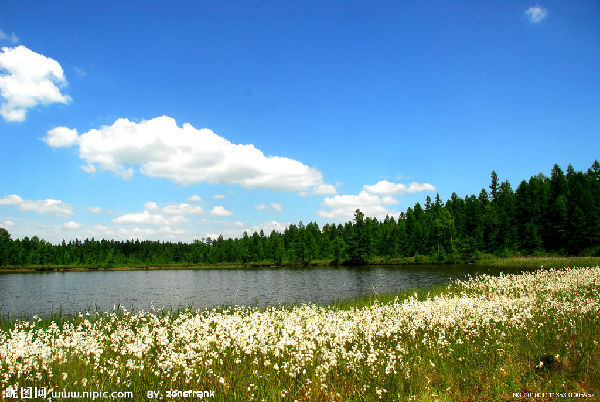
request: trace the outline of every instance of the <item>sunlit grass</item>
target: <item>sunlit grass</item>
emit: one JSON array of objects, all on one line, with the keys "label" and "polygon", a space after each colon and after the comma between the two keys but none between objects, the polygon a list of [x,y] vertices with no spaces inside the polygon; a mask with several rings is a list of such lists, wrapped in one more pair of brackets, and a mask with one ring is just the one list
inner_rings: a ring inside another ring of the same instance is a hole
[{"label": "sunlit grass", "polygon": [[310,305],[258,308],[226,308],[172,312],[141,312],[133,314],[125,310],[83,313],[75,317],[3,322],[0,327],[0,390],[10,386],[44,386],[56,390],[85,390],[133,391],[137,399],[145,399],[147,390],[161,391],[164,398],[167,390],[214,390],[216,400],[377,401],[381,400],[458,401],[511,400],[514,392],[598,392],[600,351],[600,267],[558,270],[545,270],[520,275],[484,276],[442,287],[396,295],[373,295],[354,301],[325,306]]},{"label": "sunlit grass", "polygon": [[530,268],[537,269],[541,267],[572,267],[595,266],[600,265],[600,257],[580,257],[576,256],[572,257],[552,256],[532,256],[506,257],[500,258],[492,256],[486,256],[479,261],[484,264],[504,267],[509,268],[513,267],[518,268]]}]

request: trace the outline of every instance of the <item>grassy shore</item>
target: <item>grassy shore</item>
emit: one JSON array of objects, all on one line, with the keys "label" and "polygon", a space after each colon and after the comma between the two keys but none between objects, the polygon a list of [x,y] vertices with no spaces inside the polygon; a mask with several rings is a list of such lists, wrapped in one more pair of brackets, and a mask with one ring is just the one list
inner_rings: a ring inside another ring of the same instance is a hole
[{"label": "grassy shore", "polygon": [[[600,265],[600,257],[554,256],[537,256],[499,257],[491,255],[483,255],[473,259],[449,258],[441,260],[431,256],[418,256],[398,258],[375,258],[369,261],[364,266],[395,265],[399,266],[406,265],[469,264],[494,266],[518,269],[537,269],[543,267],[560,267],[593,266]],[[223,263],[217,264],[203,264],[199,265],[183,264],[153,265],[93,266],[79,265],[75,266],[53,265],[19,266],[0,267],[0,272],[12,272],[16,273],[66,271],[110,271],[147,270],[230,269],[287,267],[301,267],[332,266],[339,264],[332,260],[315,260],[305,263],[287,263],[276,265],[269,261],[255,262],[244,264]]]},{"label": "grassy shore", "polygon": [[[10,386],[48,388],[48,393],[70,390],[132,391],[135,400],[145,400],[149,390],[159,391],[164,399],[169,390],[215,391],[213,400],[226,401],[412,401],[460,401],[549,400],[550,393],[594,393],[594,398],[576,400],[597,400],[600,381],[600,267],[553,270],[496,277],[484,276],[442,287],[393,295],[368,296],[355,301],[324,306],[308,305],[260,309],[230,308],[176,312],[143,312],[132,314],[126,311],[84,313],[72,318],[35,319],[0,323],[0,390]],[[546,393],[546,399],[520,398],[515,394]],[[189,400],[183,397],[168,400]]]},{"label": "grassy shore", "polygon": [[570,267],[593,266],[600,265],[600,257],[562,257],[540,256],[538,257],[504,257],[506,258],[490,257],[484,258],[479,261],[480,264],[497,266],[509,268],[513,267],[518,268],[525,268],[536,269],[542,267]]}]

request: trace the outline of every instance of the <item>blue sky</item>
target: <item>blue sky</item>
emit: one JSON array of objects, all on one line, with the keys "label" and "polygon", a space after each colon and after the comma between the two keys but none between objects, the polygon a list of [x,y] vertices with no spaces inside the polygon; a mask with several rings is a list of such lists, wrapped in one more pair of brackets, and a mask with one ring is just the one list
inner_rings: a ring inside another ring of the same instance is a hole
[{"label": "blue sky", "polygon": [[191,240],[221,233],[228,237],[262,228],[267,232],[298,222],[346,222],[357,207],[371,216],[395,215],[429,195],[448,199],[454,190],[461,198],[488,186],[492,169],[516,188],[520,180],[542,172],[548,175],[554,163],[585,171],[600,155],[600,4],[595,1],[422,2],[318,1],[72,2],[1,2],[0,11],[0,222],[15,237],[38,235],[50,241],[79,238]]}]

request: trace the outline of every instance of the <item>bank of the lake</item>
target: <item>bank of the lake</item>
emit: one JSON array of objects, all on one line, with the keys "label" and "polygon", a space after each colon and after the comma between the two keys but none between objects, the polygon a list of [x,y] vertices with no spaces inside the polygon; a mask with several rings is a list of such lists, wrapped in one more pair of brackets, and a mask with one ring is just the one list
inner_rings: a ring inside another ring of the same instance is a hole
[{"label": "bank of the lake", "polygon": [[[492,255],[483,255],[477,258],[446,258],[441,260],[433,256],[422,256],[418,255],[413,257],[393,258],[375,258],[366,262],[361,266],[379,266],[436,265],[470,264],[476,266],[495,266],[510,269],[536,269],[542,267],[559,267],[592,266],[600,265],[600,257],[588,256],[522,256],[500,257]],[[290,263],[274,264],[270,262],[253,262],[245,264],[222,263],[218,264],[174,264],[162,265],[152,264],[130,265],[44,265],[22,266],[8,266],[0,267],[0,273],[52,272],[63,271],[116,271],[139,270],[187,270],[220,269],[292,268],[324,266],[348,266],[348,263],[343,263],[333,260],[314,260],[306,263]]]},{"label": "bank of the lake", "polygon": [[95,390],[132,392],[134,399],[145,399],[148,390],[159,391],[164,399],[169,390],[211,390],[219,401],[279,400],[342,401],[435,401],[529,400],[526,393],[546,393],[546,397],[576,393],[595,396],[584,400],[597,400],[600,381],[600,346],[597,335],[600,331],[600,267],[557,270],[546,270],[515,275],[485,276],[440,287],[402,292],[396,295],[374,295],[351,302],[321,306],[306,304],[285,307],[229,308],[156,313],[120,311],[84,314],[75,317],[3,322],[0,326],[0,364],[5,374],[0,379],[0,387],[46,387],[48,392]]}]

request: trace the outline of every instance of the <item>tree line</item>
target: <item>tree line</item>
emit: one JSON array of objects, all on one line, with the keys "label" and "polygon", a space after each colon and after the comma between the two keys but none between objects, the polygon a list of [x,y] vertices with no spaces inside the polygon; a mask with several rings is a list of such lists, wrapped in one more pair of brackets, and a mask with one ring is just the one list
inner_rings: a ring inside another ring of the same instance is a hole
[{"label": "tree line", "polygon": [[353,220],[342,224],[326,224],[321,228],[316,222],[292,224],[282,233],[274,231],[267,235],[262,231],[250,234],[246,232],[239,238],[205,238],[191,243],[129,240],[125,241],[85,239],[52,244],[36,236],[13,240],[6,229],[0,227],[0,266],[77,265],[103,267],[125,265],[214,264],[304,264],[318,260],[336,263],[361,264],[377,259],[391,259],[416,256],[428,256],[437,261],[472,261],[483,253],[504,256],[517,254],[600,255],[600,165],[597,159],[586,172],[577,171],[569,164],[566,173],[555,163],[549,177],[539,174],[521,182],[514,191],[508,180],[500,182],[495,170],[491,174],[491,183],[488,190],[461,198],[455,193],[444,203],[437,194],[433,200],[428,195],[423,206],[419,202],[396,217],[388,216],[382,220],[366,216],[357,209]]}]

